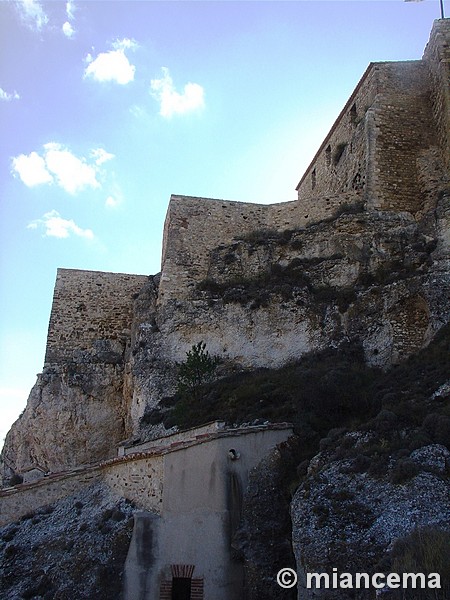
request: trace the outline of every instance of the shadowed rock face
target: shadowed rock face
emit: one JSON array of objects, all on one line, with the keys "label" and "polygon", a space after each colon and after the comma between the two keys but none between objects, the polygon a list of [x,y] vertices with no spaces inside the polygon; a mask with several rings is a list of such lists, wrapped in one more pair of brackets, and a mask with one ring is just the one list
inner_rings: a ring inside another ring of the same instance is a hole
[{"label": "shadowed rock face", "polygon": [[128,501],[112,496],[109,490],[100,485],[95,485],[65,499],[26,515],[20,521],[0,528],[0,563],[1,597],[10,600],[18,600],[24,598],[39,598],[65,600],[73,598],[95,600],[121,599],[125,561],[133,527],[133,507]]},{"label": "shadowed rock face", "polygon": [[[448,526],[450,515],[447,464],[450,454],[443,445],[431,445],[406,454],[406,458],[399,460],[392,454],[378,477],[360,471],[360,461],[357,456],[343,460],[333,460],[335,449],[318,455],[310,463],[309,475],[296,492],[291,505],[291,513],[293,528],[293,543],[299,577],[298,600],[308,600],[314,598],[338,599],[353,598],[353,591],[307,589],[306,573],[331,573],[332,567],[337,568],[339,573],[352,573],[399,572],[393,549],[394,541],[406,537],[413,531],[421,531],[423,539],[435,546],[442,537],[446,542],[437,554],[442,555],[449,539]],[[441,572],[443,589],[436,591],[436,598],[444,599],[450,589],[447,568],[437,562],[424,561],[415,565],[403,563],[401,567],[422,573],[425,565],[432,572]],[[352,442],[362,453],[371,434],[352,432]],[[373,598],[373,589],[359,592],[359,598]],[[345,443],[343,438],[334,444]]]}]

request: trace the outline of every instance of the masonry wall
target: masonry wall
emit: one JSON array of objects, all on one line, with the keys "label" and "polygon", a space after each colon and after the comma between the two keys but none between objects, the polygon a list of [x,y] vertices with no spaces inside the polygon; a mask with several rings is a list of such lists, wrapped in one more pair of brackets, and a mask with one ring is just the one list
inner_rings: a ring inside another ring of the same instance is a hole
[{"label": "masonry wall", "polygon": [[415,214],[421,211],[424,199],[419,177],[418,160],[422,153],[438,144],[431,105],[429,72],[426,64],[422,60],[409,62],[388,63],[379,69],[378,76],[380,91],[372,107],[373,113],[372,150],[370,159],[370,187],[367,203],[368,208],[409,212]]},{"label": "masonry wall", "polygon": [[132,317],[133,297],[141,288],[147,280],[147,276],[66,269],[58,269],[48,332],[45,363],[63,362],[71,359],[76,351],[91,349],[95,340],[111,340],[123,345],[129,337]]},{"label": "masonry wall", "polygon": [[52,475],[35,482],[8,489],[0,490],[0,526],[12,521],[16,521],[22,516],[75,493],[86,486],[96,483],[103,482],[114,492],[121,497],[127,498],[135,503],[137,507],[156,512],[161,510],[163,471],[163,459],[161,455],[141,457],[86,468],[82,470]]},{"label": "masonry wall", "polygon": [[425,149],[438,145],[430,95],[431,87],[428,65],[423,61],[405,61],[407,62],[372,63],[367,70],[302,178],[297,188],[299,201],[305,222],[329,216],[343,204],[361,203],[370,209],[406,211],[416,213],[421,209],[423,200],[418,174],[417,160]]},{"label": "masonry wall", "polygon": [[450,28],[447,20],[436,20],[422,60],[370,64],[297,186],[302,222],[306,224],[329,216],[343,204],[363,203],[367,209],[406,211],[415,214],[421,212],[428,190],[437,188],[432,179],[445,180],[445,170],[442,166],[450,167]]},{"label": "masonry wall", "polygon": [[38,509],[65,497],[72,495],[84,487],[100,481],[102,477],[102,472],[98,469],[91,469],[77,473],[47,477],[38,482],[26,485],[26,484],[10,489],[0,490],[0,526],[19,519],[25,514],[32,513]]},{"label": "masonry wall", "polygon": [[185,299],[193,296],[198,282],[207,278],[211,251],[231,243],[256,230],[275,230],[279,231],[296,229],[303,226],[302,214],[297,201],[266,205],[184,196],[171,196],[164,228],[162,263],[162,273],[158,301],[162,302],[172,299]]},{"label": "masonry wall", "polygon": [[442,20],[435,21],[431,34],[429,42],[425,49],[423,59],[426,63],[430,73],[431,81],[431,97],[433,114],[437,129],[442,158],[447,168],[450,168],[450,28],[448,19]]},{"label": "masonry wall", "polygon": [[371,63],[362,77],[297,186],[298,200],[301,210],[301,216],[304,224],[331,216],[343,203],[352,204],[364,200],[367,193],[370,147],[368,142],[371,133],[372,119],[368,112],[378,93],[378,78],[379,64]]}]

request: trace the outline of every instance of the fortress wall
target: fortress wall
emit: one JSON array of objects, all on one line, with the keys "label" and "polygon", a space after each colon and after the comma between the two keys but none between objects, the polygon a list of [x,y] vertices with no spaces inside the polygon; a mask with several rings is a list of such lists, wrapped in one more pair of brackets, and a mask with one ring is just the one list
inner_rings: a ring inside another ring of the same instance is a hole
[{"label": "fortress wall", "polygon": [[267,221],[266,228],[280,231],[297,229],[303,226],[302,214],[299,205],[297,201],[291,201],[287,202],[267,205]]},{"label": "fortress wall", "polygon": [[120,462],[109,466],[104,470],[104,483],[115,493],[134,502],[139,508],[152,511],[159,511],[161,508],[163,488],[163,456],[157,455]]},{"label": "fortress wall", "polygon": [[220,200],[172,195],[169,205],[164,228],[162,263],[162,273],[159,294],[159,302],[177,297],[189,298],[198,281],[206,278],[210,251],[220,245],[231,243],[236,235],[267,227],[268,205],[262,205]]},{"label": "fortress wall", "polygon": [[371,163],[370,168],[372,180],[367,207],[384,210],[407,211],[414,214],[421,210],[424,201],[423,194],[419,181],[418,160],[422,153],[437,143],[430,99],[430,83],[426,64],[422,61],[387,63],[379,70],[379,85],[381,90],[373,105],[373,121]]},{"label": "fortress wall", "polygon": [[343,203],[353,204],[363,198],[367,185],[368,157],[367,130],[370,123],[366,117],[368,108],[373,104],[378,92],[378,72],[380,67],[378,63],[371,63],[344,107],[297,186],[298,200],[300,206],[302,222],[309,223],[330,216]]},{"label": "fortress wall", "polygon": [[64,269],[58,269],[49,325],[45,364],[62,362],[72,359],[74,351],[91,349],[94,340],[115,340],[122,342],[128,338],[131,325],[133,302],[133,295],[137,293],[147,280],[147,276]]},{"label": "fortress wall", "polygon": [[[430,95],[431,85],[428,66],[425,61],[404,61],[385,63],[372,63],[364,74],[299,183],[297,187],[302,223],[306,224],[332,215],[343,203],[350,204],[363,201],[369,209],[408,211],[416,214],[422,207],[422,190],[419,180],[417,162],[424,151],[438,145]],[[436,114],[441,110],[448,84],[441,85],[444,65],[448,70],[448,64],[441,60],[439,74],[435,75],[439,85],[439,92],[436,96]],[[447,140],[448,112],[446,118],[441,116],[441,138]]]},{"label": "fortress wall", "polygon": [[278,230],[295,229],[303,225],[297,201],[266,205],[212,199],[178,196],[171,196],[164,229],[162,263],[162,274],[159,295],[159,302],[173,298],[190,298],[198,282],[207,278],[211,251],[220,246],[230,244],[236,239],[256,230]]},{"label": "fortress wall", "polygon": [[51,475],[33,483],[21,485],[10,489],[0,490],[0,527],[61,499],[72,495],[84,488],[95,483],[104,483],[117,495],[131,500],[141,509],[156,511],[161,510],[163,471],[163,455],[136,457],[124,461],[90,467],[80,471]]},{"label": "fortress wall", "polygon": [[448,19],[435,21],[430,37],[430,40],[425,49],[423,58],[430,72],[431,78],[432,94],[431,94],[433,114],[437,128],[439,140],[439,144],[442,151],[442,156],[448,169],[450,166],[450,28],[448,25]]}]

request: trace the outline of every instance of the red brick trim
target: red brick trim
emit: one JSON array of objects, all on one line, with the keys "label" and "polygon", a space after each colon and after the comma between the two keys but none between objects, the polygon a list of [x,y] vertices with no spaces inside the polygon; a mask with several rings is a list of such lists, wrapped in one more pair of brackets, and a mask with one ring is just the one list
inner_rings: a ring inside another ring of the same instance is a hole
[{"label": "red brick trim", "polygon": [[172,577],[183,578],[192,578],[193,573],[195,568],[195,565],[178,564],[179,565],[171,565],[171,567]]},{"label": "red brick trim", "polygon": [[171,580],[169,581],[165,580],[161,582],[160,589],[160,594],[159,599],[162,600],[171,600],[172,594],[172,582]]},{"label": "red brick trim", "polygon": [[[191,600],[204,600],[204,578],[192,578],[195,566],[193,565],[171,565],[172,577],[184,577],[191,578]],[[161,580],[159,600],[171,600],[172,596],[172,579],[170,580]]]},{"label": "red brick trim", "polygon": [[191,600],[203,600],[204,596],[204,582],[203,578],[193,578],[191,584]]}]

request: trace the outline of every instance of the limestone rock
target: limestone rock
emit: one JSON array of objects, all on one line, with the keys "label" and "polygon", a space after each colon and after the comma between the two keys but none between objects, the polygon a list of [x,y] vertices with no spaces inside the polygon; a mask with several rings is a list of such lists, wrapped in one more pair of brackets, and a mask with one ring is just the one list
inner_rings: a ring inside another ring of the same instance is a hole
[{"label": "limestone rock", "polygon": [[[391,459],[384,476],[375,478],[366,472],[360,472],[356,465],[357,459],[332,460],[327,452],[314,459],[316,467],[296,492],[291,505],[291,513],[293,528],[293,543],[299,577],[298,600],[306,600],[314,598],[338,599],[353,598],[351,590],[306,589],[306,573],[331,573],[331,567],[336,567],[339,573],[345,572],[354,573],[390,572],[390,553],[396,540],[404,537],[416,530],[435,528],[447,530],[450,519],[449,487],[446,472],[449,451],[440,444],[421,448],[411,453],[410,458],[416,465],[415,470],[407,471],[408,459]],[[361,598],[371,598],[374,590],[368,590]],[[396,483],[401,468],[403,477]]]},{"label": "limestone rock", "polygon": [[111,364],[98,364],[92,363],[45,369],[38,379],[30,394],[26,409],[7,435],[3,452],[3,459],[6,476],[14,473],[21,473],[30,468],[38,466],[46,471],[58,471],[65,470],[114,456],[116,446],[125,436],[125,413],[123,403],[121,367]]}]

